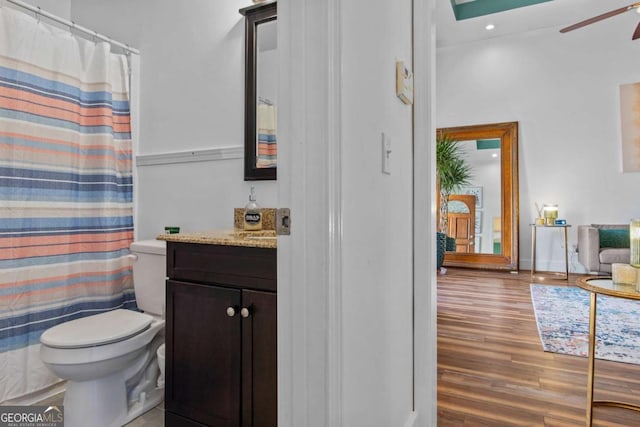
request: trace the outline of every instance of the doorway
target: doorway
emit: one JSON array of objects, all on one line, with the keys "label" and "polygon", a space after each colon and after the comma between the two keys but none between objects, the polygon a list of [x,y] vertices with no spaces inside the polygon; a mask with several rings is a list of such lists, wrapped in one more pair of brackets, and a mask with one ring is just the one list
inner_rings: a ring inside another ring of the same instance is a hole
[{"label": "doorway", "polygon": [[476,229],[475,215],[476,197],[473,195],[467,195],[453,194],[449,196],[448,231],[448,236],[455,238],[455,252],[460,253],[475,253],[475,227]]}]

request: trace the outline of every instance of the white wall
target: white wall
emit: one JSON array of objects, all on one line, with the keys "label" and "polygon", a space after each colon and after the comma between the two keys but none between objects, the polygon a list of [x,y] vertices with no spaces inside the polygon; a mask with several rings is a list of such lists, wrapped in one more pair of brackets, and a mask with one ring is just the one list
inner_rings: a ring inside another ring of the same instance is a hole
[{"label": "white wall", "polygon": [[[239,8],[252,4],[250,0],[190,1],[188,6],[179,6],[174,2],[112,0],[108,2],[97,0],[72,0],[71,17],[75,22],[139,49],[141,53],[139,155],[244,145],[244,17],[237,12]],[[265,207],[275,207],[277,203],[277,187],[275,182],[243,182],[243,159],[232,159],[172,165],[138,167],[138,221],[136,225],[139,239],[151,238],[163,231],[165,225],[180,226],[184,232],[233,227],[233,207],[242,207],[247,203],[250,185],[255,185],[258,202]]]},{"label": "white wall", "polygon": [[259,53],[260,60],[258,62],[259,71],[257,81],[257,91],[258,95],[263,97],[272,102],[277,108],[278,94],[278,53],[276,49],[272,49],[270,50],[266,50]]},{"label": "white wall", "polygon": [[[403,426],[412,408],[412,163],[412,110],[395,96],[395,60],[400,59],[411,65],[411,0],[394,1],[347,0],[341,2],[342,62],[343,228],[343,332],[344,354],[343,362],[344,426]],[[392,140],[391,175],[381,174],[381,132],[386,133]],[[362,22],[366,10],[366,25]]]},{"label": "white wall", "polygon": [[[631,218],[640,216],[640,206],[636,193],[640,185],[640,173],[622,174],[620,136],[619,85],[640,81],[640,43],[629,40],[636,19],[630,26],[611,20],[563,35],[552,29],[446,48],[439,49],[437,55],[437,127],[513,121],[519,121],[520,268],[529,269],[531,262],[531,233],[529,225],[536,215],[534,203],[558,203],[559,217],[564,218],[572,225],[569,236],[570,251],[577,242],[577,225],[593,223],[627,223]],[[564,270],[561,233],[555,230],[542,230],[538,237],[537,270]],[[570,255],[570,270],[583,272],[573,251]]]}]

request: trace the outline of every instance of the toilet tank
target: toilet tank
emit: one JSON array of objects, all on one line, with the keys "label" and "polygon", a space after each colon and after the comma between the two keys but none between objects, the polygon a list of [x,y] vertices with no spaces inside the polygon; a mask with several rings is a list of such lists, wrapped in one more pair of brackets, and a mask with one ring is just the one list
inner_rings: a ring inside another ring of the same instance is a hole
[{"label": "toilet tank", "polygon": [[133,242],[130,247],[131,252],[134,256],[133,267],[133,277],[136,300],[139,309],[147,313],[159,316],[164,315],[165,301],[166,257],[166,242],[158,240],[146,240]]}]

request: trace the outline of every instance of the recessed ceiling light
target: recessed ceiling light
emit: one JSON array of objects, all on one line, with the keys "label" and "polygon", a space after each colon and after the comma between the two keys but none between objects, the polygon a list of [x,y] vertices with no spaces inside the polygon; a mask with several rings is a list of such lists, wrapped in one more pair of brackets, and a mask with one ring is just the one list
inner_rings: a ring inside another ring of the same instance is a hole
[{"label": "recessed ceiling light", "polygon": [[492,158],[497,158],[498,156],[498,154],[497,153],[493,153],[492,156]]},{"label": "recessed ceiling light", "polygon": [[485,26],[485,29],[488,30],[492,30],[496,27],[495,26],[494,24],[489,24]]}]

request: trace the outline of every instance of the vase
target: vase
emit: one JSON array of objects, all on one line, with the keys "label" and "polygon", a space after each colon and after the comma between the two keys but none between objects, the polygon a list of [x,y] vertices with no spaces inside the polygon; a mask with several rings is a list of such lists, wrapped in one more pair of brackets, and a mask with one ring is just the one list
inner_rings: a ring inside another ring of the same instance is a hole
[{"label": "vase", "polygon": [[630,223],[630,264],[636,267],[640,267],[640,219],[632,219]]}]

